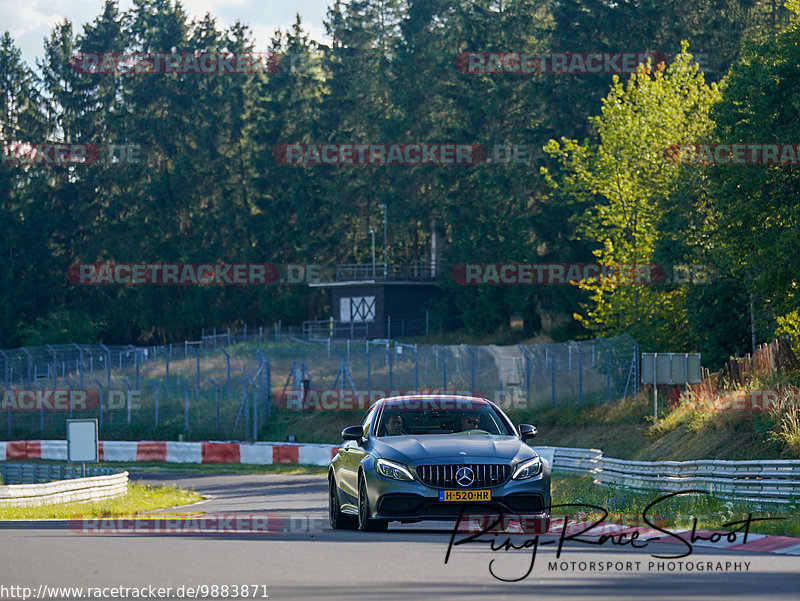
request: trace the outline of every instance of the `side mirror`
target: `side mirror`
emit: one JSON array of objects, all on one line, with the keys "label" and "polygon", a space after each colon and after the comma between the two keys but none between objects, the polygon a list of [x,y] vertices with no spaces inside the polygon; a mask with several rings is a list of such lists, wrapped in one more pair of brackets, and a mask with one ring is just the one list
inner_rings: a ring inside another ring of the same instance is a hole
[{"label": "side mirror", "polygon": [[519,424],[518,429],[519,433],[523,441],[526,441],[527,439],[535,437],[538,433],[537,427],[527,424]]},{"label": "side mirror", "polygon": [[352,440],[361,441],[363,437],[363,428],[359,425],[354,426],[350,426],[343,429],[341,435],[344,440]]}]

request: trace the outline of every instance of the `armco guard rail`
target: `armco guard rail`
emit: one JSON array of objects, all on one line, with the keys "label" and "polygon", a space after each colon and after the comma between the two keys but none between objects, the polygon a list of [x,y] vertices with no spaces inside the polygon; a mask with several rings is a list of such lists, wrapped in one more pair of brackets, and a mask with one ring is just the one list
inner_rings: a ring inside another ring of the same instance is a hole
[{"label": "armco guard rail", "polygon": [[735,499],[785,504],[800,501],[800,460],[759,460],[737,461],[722,460],[664,461],[653,462],[625,460],[604,457],[600,450],[556,447],[541,447],[554,450],[553,471],[593,475],[596,484],[624,487],[630,490],[672,492],[690,489],[706,490],[719,497]]},{"label": "armco guard rail", "polygon": [[87,467],[84,474],[81,467],[76,465],[23,464],[5,463],[0,463],[0,477],[5,485],[45,483],[57,480],[61,480],[117,474],[120,471],[112,468]]},{"label": "armco guard rail", "polygon": [[655,490],[670,492],[691,489],[706,490],[720,497],[775,503],[791,503],[800,500],[800,460],[765,460],[751,461],[701,460],[680,462],[670,461],[650,462],[623,460],[601,457],[597,468],[592,471],[595,482],[606,485],[621,486],[631,490]]},{"label": "armco guard rail", "polygon": [[[17,506],[33,506],[82,501],[97,501],[122,496],[127,492],[128,472],[104,468],[88,468],[89,477],[73,477],[76,468],[61,466],[38,466],[4,465],[0,468],[5,482],[9,481],[29,480],[33,482],[18,484],[8,484],[0,486],[0,507]],[[58,474],[67,474],[67,479],[38,483],[38,479]]]},{"label": "armco guard rail", "polygon": [[562,447],[541,447],[537,445],[537,450],[553,450],[553,456],[552,469],[556,471],[569,473],[586,474],[591,472],[598,467],[599,462],[603,455],[601,450],[597,449],[572,448]]}]

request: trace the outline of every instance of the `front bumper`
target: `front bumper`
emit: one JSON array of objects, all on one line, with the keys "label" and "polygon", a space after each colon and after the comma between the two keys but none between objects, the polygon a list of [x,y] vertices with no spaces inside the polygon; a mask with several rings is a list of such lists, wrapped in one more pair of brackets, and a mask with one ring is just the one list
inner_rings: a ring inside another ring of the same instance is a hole
[{"label": "front bumper", "polygon": [[373,469],[365,470],[370,510],[373,518],[378,519],[406,521],[431,520],[457,520],[463,509],[465,514],[501,514],[505,515],[534,514],[549,514],[551,501],[550,492],[550,469],[546,461],[541,474],[533,478],[525,480],[508,480],[499,486],[487,487],[491,492],[491,500],[472,503],[439,502],[439,492],[444,489],[424,484],[418,480],[407,482],[390,479],[379,474]]}]

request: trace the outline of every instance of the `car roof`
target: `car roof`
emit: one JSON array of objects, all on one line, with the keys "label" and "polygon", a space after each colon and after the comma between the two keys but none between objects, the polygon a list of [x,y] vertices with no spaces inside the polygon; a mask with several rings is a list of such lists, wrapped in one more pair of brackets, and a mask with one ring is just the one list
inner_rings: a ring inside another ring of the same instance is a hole
[{"label": "car roof", "polygon": [[379,400],[376,404],[387,410],[405,409],[412,410],[432,410],[459,411],[480,410],[485,407],[490,407],[494,405],[488,399],[464,395],[432,394],[423,394],[421,395],[408,395],[389,397]]},{"label": "car roof", "polygon": [[482,397],[476,397],[467,395],[447,394],[420,394],[416,395],[406,395],[387,397],[379,400],[379,402],[405,401],[412,400],[445,399],[454,399],[479,403],[488,404],[489,400]]}]

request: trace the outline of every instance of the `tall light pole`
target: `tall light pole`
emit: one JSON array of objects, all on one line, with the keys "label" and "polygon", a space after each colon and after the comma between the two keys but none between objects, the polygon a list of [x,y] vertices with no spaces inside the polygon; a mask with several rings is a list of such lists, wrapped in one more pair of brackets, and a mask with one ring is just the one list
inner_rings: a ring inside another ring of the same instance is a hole
[{"label": "tall light pole", "polygon": [[383,238],[383,245],[384,275],[383,273],[385,279],[387,276],[387,269],[388,265],[387,254],[387,213],[388,211],[386,203],[381,203],[380,206],[383,210],[383,220],[382,222],[384,227]]},{"label": "tall light pole", "polygon": [[369,232],[371,236],[372,246],[372,276],[374,280],[376,274],[375,271],[376,267],[375,250],[375,232],[373,228],[370,228]]}]

